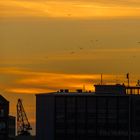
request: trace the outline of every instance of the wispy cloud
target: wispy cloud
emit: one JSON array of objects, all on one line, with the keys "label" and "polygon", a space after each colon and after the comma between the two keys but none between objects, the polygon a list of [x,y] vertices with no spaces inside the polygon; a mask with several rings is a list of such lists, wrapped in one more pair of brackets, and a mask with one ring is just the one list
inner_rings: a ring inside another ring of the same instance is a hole
[{"label": "wispy cloud", "polygon": [[135,3],[139,3],[137,1],[133,2],[132,1],[128,1],[128,3],[126,6],[126,2],[121,2],[115,3],[112,1],[105,2],[105,1],[79,1],[66,1],[60,0],[62,1],[57,0],[51,1],[28,1],[10,0],[6,0],[4,1],[0,1],[0,8],[1,6],[0,15],[2,17],[51,17],[60,18],[58,17],[65,18],[82,18],[109,17],[136,16],[140,16],[140,6],[131,6],[129,3],[136,5]]},{"label": "wispy cloud", "polygon": [[[18,93],[29,93],[33,94],[43,92],[50,92],[59,90],[61,88],[71,88],[72,90],[78,88],[82,88],[83,84],[87,84],[88,85],[90,81],[99,79],[98,75],[94,75],[82,74],[84,75],[76,74],[67,74],[55,73],[39,72],[35,72],[24,70],[19,69],[19,70],[12,68],[13,69],[7,68],[8,69],[4,68],[2,69],[0,69],[0,73],[3,74],[10,76],[8,77],[14,76],[15,78],[12,84],[8,83],[10,85],[6,85],[5,83],[6,90],[7,92]],[[86,82],[88,81],[89,79],[89,82]],[[91,83],[90,83],[91,85],[93,84]],[[1,89],[3,88],[2,86]],[[86,79],[87,81],[85,81]]]},{"label": "wispy cloud", "polygon": [[[97,83],[96,84],[100,82],[100,74],[74,74],[56,73],[42,72],[38,72],[30,71],[23,69],[5,68],[6,69],[0,69],[0,74],[3,74],[8,76],[7,80],[10,80],[10,77],[13,83],[7,82],[9,83],[3,83],[3,87],[1,86],[0,88],[2,89],[6,88],[6,92],[13,93],[17,93],[21,94],[22,93],[29,94],[44,93],[56,91],[62,88],[62,89],[65,88],[71,89],[73,91],[80,88],[83,88],[83,85],[85,85],[87,90],[94,90],[93,85],[93,84]],[[115,75],[109,75],[105,74],[104,77],[105,83],[114,83],[116,82],[116,78]],[[120,74],[118,79],[119,79],[121,83],[124,81],[124,76]],[[12,78],[13,76],[14,78],[14,79]]]},{"label": "wispy cloud", "polygon": [[[10,67],[6,67],[4,68],[0,68],[0,78],[1,76],[0,83],[0,89],[1,93],[6,93],[3,95],[5,95],[10,99],[11,107],[10,111],[14,116],[16,113],[15,108],[16,104],[15,100],[16,101],[19,97],[24,99],[25,106],[24,106],[27,112],[27,114],[29,118],[29,120],[34,128],[33,131],[35,131],[35,98],[34,94],[41,93],[45,93],[50,92],[57,91],[62,88],[67,88],[73,91],[80,88],[81,90],[85,85],[86,90],[94,90],[94,89],[93,85],[99,83],[100,83],[100,74],[76,74],[68,73],[70,74],[62,73],[54,73],[46,72],[36,71],[25,69]],[[103,81],[106,85],[108,83],[112,84],[117,82],[118,83],[122,83],[126,82],[125,75],[119,74],[121,75],[104,74],[103,77]],[[131,83],[134,84],[139,75],[135,75],[135,77],[132,77]]]}]

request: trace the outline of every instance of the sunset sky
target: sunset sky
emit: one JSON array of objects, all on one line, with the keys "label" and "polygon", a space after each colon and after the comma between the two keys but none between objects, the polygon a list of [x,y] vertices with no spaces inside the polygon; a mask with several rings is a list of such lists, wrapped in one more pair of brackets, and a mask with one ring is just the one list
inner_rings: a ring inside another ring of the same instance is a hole
[{"label": "sunset sky", "polygon": [[34,94],[38,93],[56,91],[62,88],[68,88],[72,90],[85,87],[88,90],[93,90],[93,83],[100,83],[100,74],[103,73],[104,83],[126,83],[125,75],[128,71],[130,73],[131,83],[135,84],[138,79],[140,79],[140,6],[140,0],[60,0],[0,0],[0,86],[1,94],[5,96],[11,103],[11,114],[16,115],[16,110],[15,105],[19,97],[23,99],[29,118],[34,128],[35,122],[35,98]]}]

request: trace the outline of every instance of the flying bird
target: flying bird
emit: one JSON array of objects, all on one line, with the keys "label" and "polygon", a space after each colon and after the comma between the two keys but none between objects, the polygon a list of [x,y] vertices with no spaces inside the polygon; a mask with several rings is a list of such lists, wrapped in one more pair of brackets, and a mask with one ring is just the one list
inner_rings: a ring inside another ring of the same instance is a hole
[{"label": "flying bird", "polygon": [[73,51],[71,52],[69,53],[71,54],[75,54],[75,52]]}]

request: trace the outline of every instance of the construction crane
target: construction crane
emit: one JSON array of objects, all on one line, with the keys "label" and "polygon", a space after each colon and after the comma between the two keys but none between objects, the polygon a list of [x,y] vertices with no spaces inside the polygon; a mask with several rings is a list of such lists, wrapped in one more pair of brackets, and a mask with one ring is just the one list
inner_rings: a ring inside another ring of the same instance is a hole
[{"label": "construction crane", "polygon": [[22,101],[21,99],[18,99],[17,106],[17,135],[30,135],[30,130],[32,130],[32,127],[31,127],[26,114],[23,106]]}]

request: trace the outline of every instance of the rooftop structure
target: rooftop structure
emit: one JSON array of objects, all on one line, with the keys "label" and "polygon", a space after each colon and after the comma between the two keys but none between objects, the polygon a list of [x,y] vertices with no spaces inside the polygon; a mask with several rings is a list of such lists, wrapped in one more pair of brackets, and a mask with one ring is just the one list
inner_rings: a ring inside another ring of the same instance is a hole
[{"label": "rooftop structure", "polygon": [[81,90],[76,92],[65,92],[65,89],[58,92],[43,94],[37,94],[36,97],[36,122],[37,120],[36,129],[37,140],[70,140],[101,140],[105,139],[112,140],[112,139],[117,140],[139,140],[140,138],[140,96],[135,94],[137,93],[133,91],[131,94],[128,94],[128,90],[135,89],[140,89],[139,87],[126,87],[123,85],[95,85],[95,92],[82,92]]}]

